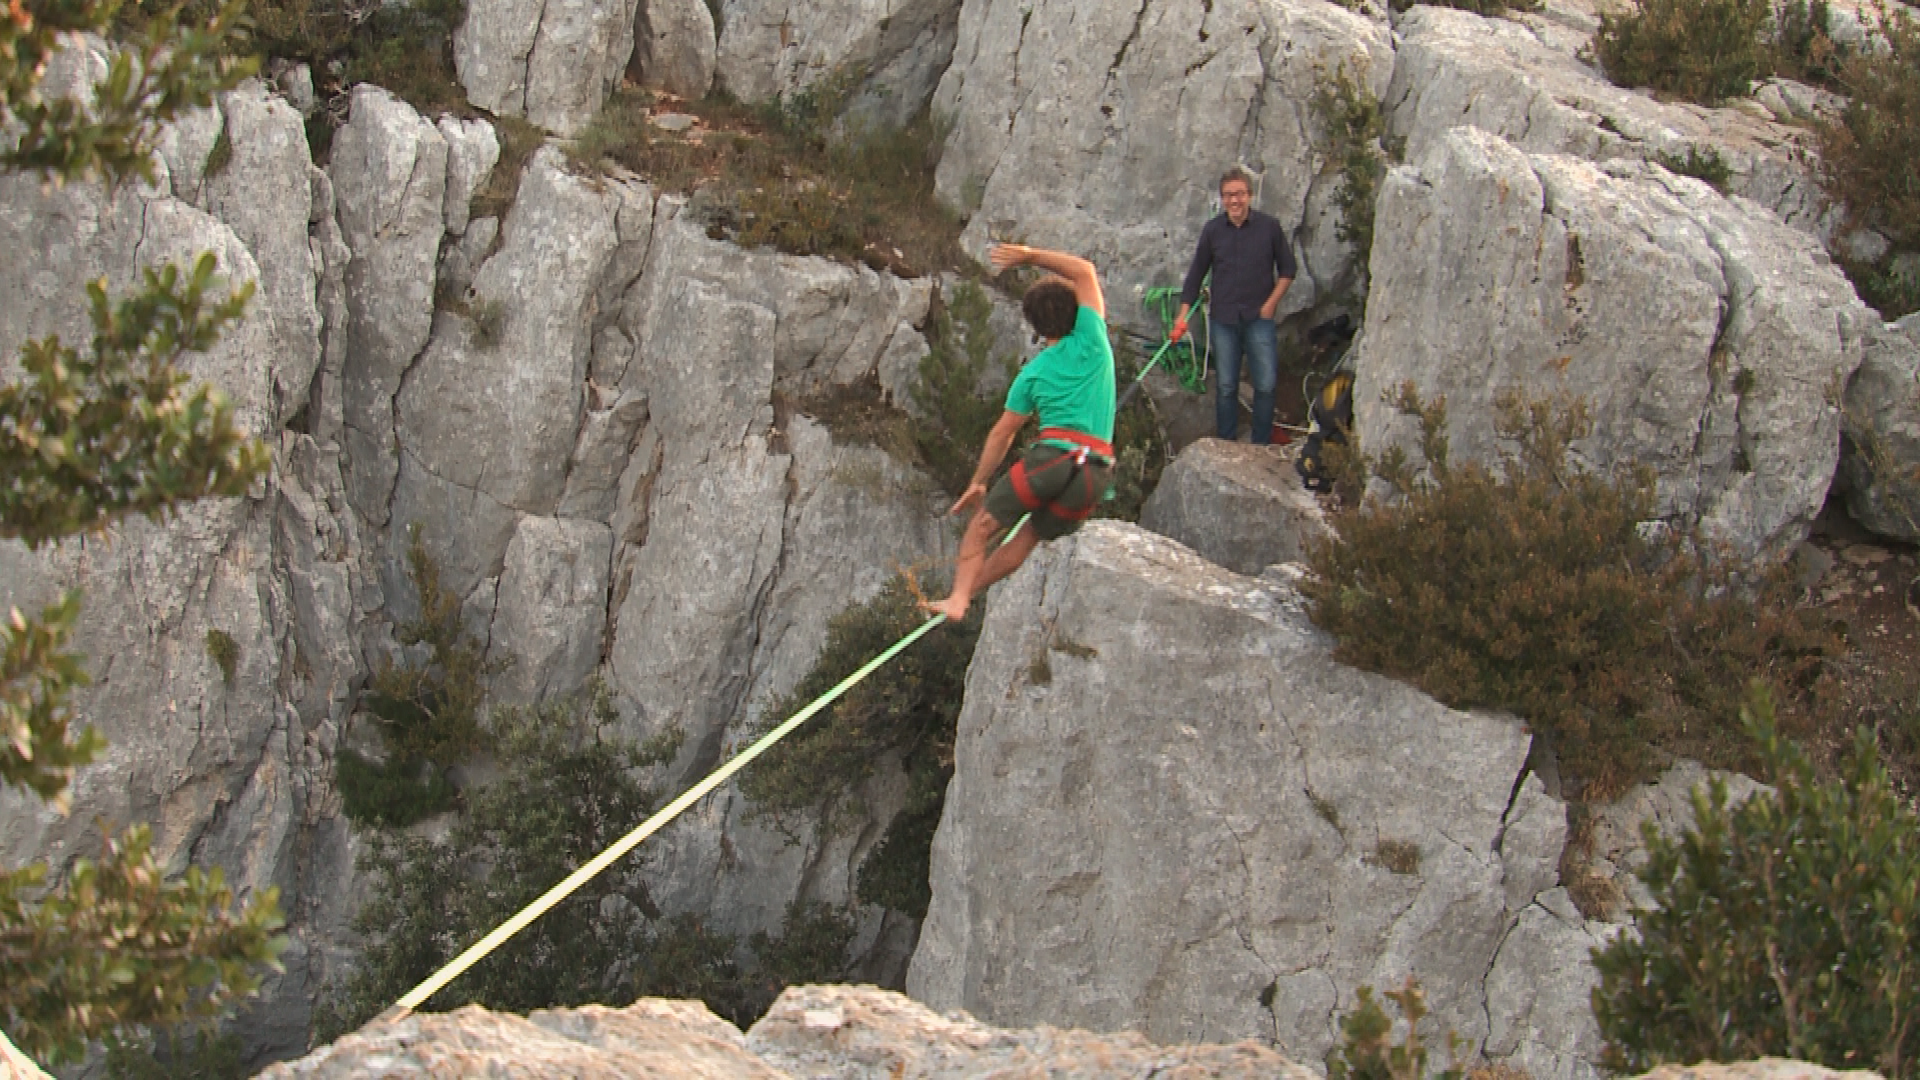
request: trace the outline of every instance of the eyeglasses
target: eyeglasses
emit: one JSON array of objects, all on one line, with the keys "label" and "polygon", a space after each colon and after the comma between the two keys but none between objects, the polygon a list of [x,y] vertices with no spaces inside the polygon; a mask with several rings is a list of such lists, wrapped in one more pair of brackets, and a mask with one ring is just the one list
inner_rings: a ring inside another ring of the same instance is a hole
[{"label": "eyeglasses", "polygon": [[1221,196],[1222,200],[1246,199],[1250,198],[1250,192],[1243,190],[1222,191]]}]

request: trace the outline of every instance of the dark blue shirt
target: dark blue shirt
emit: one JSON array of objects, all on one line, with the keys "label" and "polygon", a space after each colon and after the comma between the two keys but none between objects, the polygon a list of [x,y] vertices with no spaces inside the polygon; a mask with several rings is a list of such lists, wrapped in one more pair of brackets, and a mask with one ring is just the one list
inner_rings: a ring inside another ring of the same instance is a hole
[{"label": "dark blue shirt", "polygon": [[1297,267],[1284,229],[1274,217],[1252,209],[1243,225],[1235,226],[1223,211],[1204,226],[1182,290],[1182,303],[1193,305],[1207,272],[1212,269],[1210,318],[1229,325],[1253,321],[1280,278],[1294,279]]}]

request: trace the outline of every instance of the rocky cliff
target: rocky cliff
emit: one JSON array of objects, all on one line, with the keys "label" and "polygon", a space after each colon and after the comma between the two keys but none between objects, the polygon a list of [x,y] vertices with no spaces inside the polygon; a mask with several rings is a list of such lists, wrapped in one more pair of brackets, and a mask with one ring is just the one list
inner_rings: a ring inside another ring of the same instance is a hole
[{"label": "rocky cliff", "polygon": [[[933,484],[873,447],[837,444],[808,403],[856,384],[907,405],[936,285],[865,268],[734,247],[647,177],[573,164],[560,138],[583,130],[624,73],[675,93],[838,101],[850,125],[894,122],[929,106],[949,126],[936,177],[974,253],[1002,235],[1089,252],[1107,274],[1117,325],[1145,331],[1139,291],[1177,281],[1226,165],[1255,167],[1261,207],[1295,226],[1302,273],[1282,312],[1289,335],[1326,312],[1365,310],[1356,401],[1368,450],[1407,440],[1378,393],[1407,379],[1448,398],[1457,452],[1488,454],[1492,402],[1509,387],[1585,397],[1598,422],[1579,459],[1655,466],[1665,510],[1755,554],[1796,544],[1838,474],[1854,514],[1884,535],[1914,537],[1920,335],[1865,308],[1828,257],[1838,219],[1811,183],[1803,124],[1821,95],[1778,81],[1736,109],[1668,105],[1606,84],[1578,55],[1596,16],[1581,0],[1502,20],[1421,6],[1398,16],[1316,0],[774,2],[473,0],[451,47],[470,104],[550,133],[522,164],[488,116],[427,116],[374,85],[355,87],[325,163],[311,159],[300,112],[264,83],[250,83],[170,130],[155,183],[112,192],[0,176],[0,243],[39,256],[0,264],[0,345],[51,332],[82,338],[81,284],[210,249],[231,279],[259,284],[249,315],[192,369],[224,389],[274,452],[274,472],[252,494],[36,554],[0,544],[0,602],[30,608],[73,586],[87,593],[80,639],[96,681],[79,706],[112,747],[78,782],[70,816],[0,794],[0,854],[64,865],[99,843],[95,823],[152,822],[167,866],[220,865],[245,889],[281,886],[294,942],[285,973],[242,1025],[257,1056],[303,1051],[314,993],[350,956],[354,840],[331,770],[371,672],[403,654],[392,629],[419,609],[404,563],[415,528],[491,659],[513,659],[489,689],[500,702],[549,702],[603,677],[631,734],[685,733],[667,787],[704,771],[812,664],[828,617],[875,592],[895,565],[952,555]],[[908,986],[925,1000],[999,1021],[1142,1031],[1161,1041],[1259,1039],[1315,1060],[1354,984],[1420,973],[1445,1019],[1487,1056],[1559,1078],[1591,1071],[1585,948],[1611,929],[1583,921],[1555,880],[1564,812],[1524,767],[1528,739],[1511,720],[1448,711],[1402,687],[1333,666],[1274,563],[1296,558],[1315,512],[1272,462],[1203,443],[1148,506],[1149,532],[1104,525],[1050,552],[997,593],[969,683],[956,778],[937,845],[935,900]],[[732,934],[772,929],[797,895],[838,903],[899,799],[880,786],[860,828],[788,842],[724,790],[651,845],[653,895]],[[1339,238],[1339,176],[1314,97],[1337,76],[1382,104],[1393,161],[1367,252]],[[873,978],[901,980],[916,928],[867,908],[858,942]],[[1730,164],[1725,193],[1660,164],[1698,148]],[[53,84],[81,87],[102,68],[98,42],[65,53]]]}]

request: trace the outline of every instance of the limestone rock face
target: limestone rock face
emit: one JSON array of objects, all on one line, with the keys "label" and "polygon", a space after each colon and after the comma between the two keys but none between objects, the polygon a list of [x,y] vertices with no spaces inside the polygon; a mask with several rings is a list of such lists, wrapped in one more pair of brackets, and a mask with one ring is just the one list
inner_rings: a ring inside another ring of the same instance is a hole
[{"label": "limestone rock face", "polygon": [[1845,392],[1845,424],[1840,480],[1846,494],[1848,511],[1855,521],[1883,536],[1911,542],[1920,539],[1920,315],[1910,315],[1895,323],[1874,330],[1868,337],[1861,364]]},{"label": "limestone rock face", "polygon": [[[1395,63],[1387,26],[1318,0],[1234,0],[1164,7],[1074,0],[970,0],[962,9],[954,57],[933,99],[936,113],[956,118],[937,172],[938,194],[970,217],[962,242],[979,258],[991,239],[1010,237],[1088,255],[1102,268],[1113,323],[1148,331],[1137,288],[1179,283],[1202,225],[1215,211],[1218,176],[1240,162],[1263,174],[1255,204],[1291,229],[1304,220],[1315,191],[1328,195],[1339,182],[1316,150],[1317,133],[1309,103],[1327,74],[1342,70],[1376,97],[1385,96]],[[1353,254],[1325,222],[1298,232],[1299,276],[1282,306],[1282,316],[1311,307],[1323,292],[1348,285]]]},{"label": "limestone rock face", "polygon": [[1169,465],[1141,512],[1141,527],[1181,542],[1214,563],[1241,574],[1254,575],[1273,563],[1303,561],[1311,541],[1332,535],[1315,496],[1305,489],[1286,449],[1204,438],[1192,443]]},{"label": "limestone rock face", "polygon": [[[0,262],[0,343],[7,377],[17,377],[16,350],[25,340],[53,334],[86,348],[85,282],[104,277],[115,297],[135,286],[141,269],[213,253],[228,284],[256,283],[255,299],[208,353],[187,355],[183,370],[228,395],[240,426],[273,450],[272,471],[246,497],[200,501],[158,524],[134,517],[96,536],[30,552],[16,542],[0,545],[0,605],[34,612],[68,588],[83,590],[82,616],[73,641],[95,682],[73,699],[80,719],[104,735],[109,746],[97,763],[76,772],[67,816],[11,789],[0,794],[0,864],[10,868],[43,858],[56,870],[97,851],[100,823],[152,825],[156,856],[169,873],[218,865],[243,898],[271,885],[282,888],[292,945],[248,1017],[247,1051],[282,1055],[304,1046],[311,992],[324,973],[326,943],[345,914],[339,893],[352,878],[330,791],[332,746],[366,669],[357,645],[356,526],[345,504],[338,455],[283,427],[304,408],[323,354],[318,312],[326,229],[314,227],[315,199],[329,190],[308,162],[297,113],[248,83],[176,131],[169,143],[179,174],[164,153],[158,184],[122,186],[113,196],[88,183],[45,188],[37,176],[0,175],[0,246],[37,256]],[[225,161],[209,158],[224,131]]]},{"label": "limestone rock face", "polygon": [[1372,295],[1357,358],[1356,420],[1367,453],[1412,443],[1416,424],[1381,401],[1382,391],[1410,380],[1427,399],[1446,396],[1453,457],[1488,459],[1495,453],[1494,405],[1501,392],[1520,387],[1535,398],[1564,393],[1587,403],[1595,432],[1572,448],[1576,460],[1600,470],[1636,461],[1657,471],[1662,514],[1702,523],[1710,534],[1749,554],[1783,554],[1801,539],[1825,497],[1837,458],[1841,391],[1858,365],[1868,313],[1813,239],[1743,199],[1722,197],[1702,183],[1631,161],[1595,164],[1565,156],[1528,154],[1477,128],[1454,128],[1436,138],[1413,164],[1392,169],[1383,186],[1376,221]]},{"label": "limestone rock face", "polygon": [[493,680],[492,699],[498,703],[535,703],[577,692],[597,669],[605,645],[606,601],[612,546],[612,530],[599,522],[529,516],[521,519],[506,552],[488,644],[503,657],[512,657],[512,666]]},{"label": "limestone rock face", "polygon": [[837,0],[827,3],[792,0],[721,0],[717,69],[718,80],[740,100],[755,102],[783,100],[807,88],[844,98],[846,104],[860,106],[865,118],[891,124],[903,122],[925,105],[952,52],[960,0]]},{"label": "limestone rock face", "polygon": [[657,88],[690,100],[704,97],[712,86],[717,64],[717,36],[712,14],[704,0],[641,0],[629,73],[644,86]]},{"label": "limestone rock face", "polygon": [[[564,493],[569,456],[578,439],[597,290],[620,242],[616,219],[629,202],[642,217],[650,211],[653,197],[645,186],[618,181],[599,183],[570,174],[557,147],[538,150],[501,228],[499,250],[478,267],[464,299],[466,314],[450,312],[439,318],[430,343],[410,368],[392,409],[402,462],[392,504],[396,526],[419,525],[439,559],[443,582],[462,597],[498,574],[520,515],[553,515]],[[404,567],[407,527],[390,530],[385,572],[390,596],[407,595]]]},{"label": "limestone rock face", "polygon": [[1513,798],[1530,739],[1512,718],[1450,711],[1401,683],[1338,666],[1290,586],[1232,575],[1153,533],[1097,521],[1041,551],[993,593],[959,722],[955,773],[933,851],[933,899],[908,978],[908,993],[936,1008],[1102,1030],[1129,1029],[1166,1043],[1265,1038],[1299,1060],[1318,1060],[1336,1039],[1335,1016],[1358,985],[1389,986],[1416,972],[1427,989],[1438,1023],[1478,1046],[1489,1036],[1485,976],[1518,916],[1553,879],[1541,864],[1557,855],[1551,803],[1538,790]]},{"label": "limestone rock face", "polygon": [[453,38],[456,71],[471,103],[494,114],[518,116],[560,135],[573,135],[585,128],[616,85],[632,53],[637,0],[473,0]]},{"label": "limestone rock face", "polygon": [[329,169],[343,242],[352,255],[345,268],[346,349],[341,376],[350,497],[355,510],[372,525],[385,526],[399,463],[395,452],[393,402],[404,374],[426,345],[433,323],[435,268],[444,227],[448,153],[445,136],[406,104],[369,83],[354,87],[349,121],[335,136]]},{"label": "limestone rock face", "polygon": [[1598,20],[1576,0],[1513,19],[1484,17],[1434,5],[1411,9],[1395,21],[1399,39],[1392,85],[1384,100],[1391,134],[1405,139],[1407,160],[1419,160],[1432,142],[1460,124],[1477,127],[1534,154],[1562,154],[1600,161],[1622,158],[1679,163],[1692,156],[1717,156],[1730,171],[1729,190],[1770,208],[1786,223],[1828,239],[1838,219],[1818,187],[1807,124],[1781,97],[1780,117],[1761,107],[1711,109],[1686,103],[1660,103],[1640,92],[1619,88],[1575,55],[1590,42]]}]

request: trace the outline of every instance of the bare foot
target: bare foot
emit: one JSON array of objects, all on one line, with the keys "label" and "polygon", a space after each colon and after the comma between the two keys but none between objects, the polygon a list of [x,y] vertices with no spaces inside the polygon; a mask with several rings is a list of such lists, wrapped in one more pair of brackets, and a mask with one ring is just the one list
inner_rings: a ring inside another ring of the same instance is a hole
[{"label": "bare foot", "polygon": [[965,618],[969,607],[969,598],[954,595],[937,602],[921,602],[920,607],[931,615],[943,615],[950,621],[957,622]]}]

